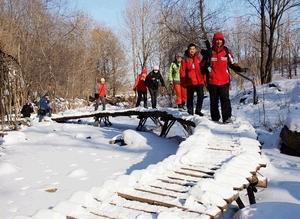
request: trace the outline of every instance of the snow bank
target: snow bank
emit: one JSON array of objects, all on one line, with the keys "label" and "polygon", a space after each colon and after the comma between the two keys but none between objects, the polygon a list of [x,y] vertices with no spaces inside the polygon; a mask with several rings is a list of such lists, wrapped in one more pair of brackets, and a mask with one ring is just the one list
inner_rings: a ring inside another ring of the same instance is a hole
[{"label": "snow bank", "polygon": [[126,130],[123,133],[124,142],[131,148],[143,149],[147,149],[151,148],[147,145],[147,139],[138,132],[133,130],[128,130],[130,129]]},{"label": "snow bank", "polygon": [[274,219],[293,218],[297,218],[296,214],[297,215],[300,216],[300,205],[298,204],[289,203],[275,202],[268,202],[264,203],[259,203],[249,206],[241,210],[234,215],[233,219],[263,219],[270,218]]},{"label": "snow bank", "polygon": [[300,112],[299,110],[297,111],[290,112],[285,122],[285,124],[288,128],[289,130],[300,133]]}]

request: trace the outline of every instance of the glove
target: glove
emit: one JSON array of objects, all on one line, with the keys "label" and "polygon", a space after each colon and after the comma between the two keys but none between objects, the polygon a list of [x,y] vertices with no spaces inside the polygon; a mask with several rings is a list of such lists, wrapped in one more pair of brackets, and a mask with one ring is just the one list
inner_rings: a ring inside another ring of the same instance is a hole
[{"label": "glove", "polygon": [[241,68],[241,70],[239,71],[244,72],[248,72],[249,70],[249,68]]}]

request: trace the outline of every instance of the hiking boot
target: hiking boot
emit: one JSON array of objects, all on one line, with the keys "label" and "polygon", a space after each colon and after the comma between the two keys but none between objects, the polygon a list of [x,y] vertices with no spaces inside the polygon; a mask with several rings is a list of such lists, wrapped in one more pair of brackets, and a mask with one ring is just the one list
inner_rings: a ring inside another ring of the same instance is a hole
[{"label": "hiking boot", "polygon": [[197,112],[195,113],[201,117],[205,116],[204,115],[201,111],[199,112]]},{"label": "hiking boot", "polygon": [[189,109],[187,110],[188,114],[193,115],[194,115],[193,109]]},{"label": "hiking boot", "polygon": [[224,121],[223,122],[224,124],[233,123],[233,120],[230,118],[229,118]]}]

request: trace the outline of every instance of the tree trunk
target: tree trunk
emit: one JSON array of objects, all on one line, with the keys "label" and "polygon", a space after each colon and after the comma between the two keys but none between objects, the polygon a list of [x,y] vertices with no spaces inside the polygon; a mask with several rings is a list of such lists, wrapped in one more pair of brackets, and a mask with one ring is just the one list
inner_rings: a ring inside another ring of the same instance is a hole
[{"label": "tree trunk", "polygon": [[265,62],[265,51],[266,35],[266,31],[265,14],[265,0],[261,0],[261,6],[260,4],[261,14],[261,46],[260,44],[261,49],[261,53],[260,68],[261,84],[264,84],[266,80]]}]

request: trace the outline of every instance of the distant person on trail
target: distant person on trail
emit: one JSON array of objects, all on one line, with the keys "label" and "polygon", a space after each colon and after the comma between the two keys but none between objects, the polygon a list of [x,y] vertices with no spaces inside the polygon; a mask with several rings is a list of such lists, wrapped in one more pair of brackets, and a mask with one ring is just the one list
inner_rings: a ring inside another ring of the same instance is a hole
[{"label": "distant person on trail", "polygon": [[[102,110],[105,110],[106,108],[106,98],[105,100],[106,96],[106,88],[105,79],[103,78],[101,78],[98,84],[98,98],[96,100],[95,111],[98,110],[99,104],[99,99],[101,102],[102,106]],[[96,98],[96,93],[95,96]]]},{"label": "distant person on trail", "polygon": [[185,52],[185,56],[181,63],[180,70],[180,78],[182,86],[186,87],[187,91],[187,110],[189,114],[193,115],[194,113],[194,94],[196,91],[197,99],[196,107],[195,114],[196,114],[200,116],[204,116],[203,115],[202,111],[201,113],[204,96],[204,92],[203,88],[204,88],[205,77],[201,72],[200,67],[201,59],[198,52],[197,47],[194,43],[190,43],[192,44],[189,44],[187,49]]},{"label": "distant person on trail", "polygon": [[46,94],[40,98],[39,105],[38,115],[39,117],[39,122],[41,122],[47,114],[50,118],[52,113],[52,112],[49,95],[47,94]]},{"label": "distant person on trail", "polygon": [[147,74],[147,70],[146,67],[143,67],[142,71],[137,77],[134,85],[133,90],[137,92],[138,98],[137,96],[137,101],[135,106],[138,107],[140,106],[140,103],[143,99],[144,104],[144,108],[147,108],[147,87],[145,83],[146,78]]},{"label": "distant person on trail", "polygon": [[21,110],[22,117],[24,118],[28,126],[32,125],[32,121],[30,117],[31,117],[31,113],[35,112],[34,111],[32,103],[29,101],[27,101],[23,106]]},{"label": "distant person on trail", "polygon": [[170,85],[175,90],[176,98],[176,103],[179,109],[180,108],[185,109],[186,99],[186,88],[183,87],[180,80],[180,72],[179,72],[182,59],[183,55],[178,53],[177,55],[176,53],[175,59],[171,64],[169,69],[168,78]]},{"label": "distant person on trail", "polygon": [[34,112],[32,103],[29,101],[27,101],[23,106],[21,110],[21,113],[23,118],[29,118],[31,117],[31,113],[32,113]]},{"label": "distant person on trail", "polygon": [[148,88],[151,98],[151,100],[152,108],[155,109],[157,108],[157,103],[158,89],[161,83],[161,86],[165,87],[165,84],[162,76],[160,73],[159,68],[158,66],[154,66],[152,71],[148,74],[145,80],[145,83]]},{"label": "distant person on trail", "polygon": [[213,42],[211,51],[206,51],[206,57],[204,56],[201,64],[201,68],[208,76],[208,82],[207,80],[209,95],[210,93],[210,109],[211,117],[213,121],[220,121],[219,100],[221,104],[221,109],[222,119],[223,123],[231,123],[232,110],[229,95],[230,77],[228,68],[230,68],[237,72],[246,72],[248,68],[242,68],[235,63],[231,52],[225,45],[225,41],[223,33],[219,32],[216,32],[213,37]]}]

